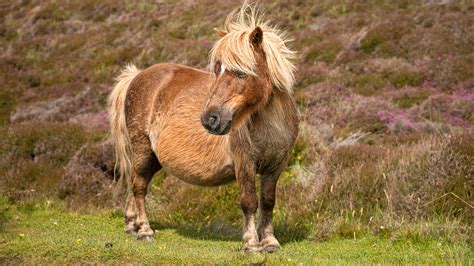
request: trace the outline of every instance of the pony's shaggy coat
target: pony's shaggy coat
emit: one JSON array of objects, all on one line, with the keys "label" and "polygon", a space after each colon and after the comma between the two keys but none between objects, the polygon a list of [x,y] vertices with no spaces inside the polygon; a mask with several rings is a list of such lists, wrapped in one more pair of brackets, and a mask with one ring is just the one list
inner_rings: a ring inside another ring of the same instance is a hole
[{"label": "pony's shaggy coat", "polygon": [[[221,185],[237,179],[240,190],[240,201],[244,216],[244,250],[257,250],[274,251],[279,249],[279,244],[273,233],[272,212],[275,202],[276,184],[279,176],[287,164],[290,149],[298,133],[298,122],[297,111],[290,94],[294,79],[294,66],[291,61],[295,54],[286,47],[287,38],[281,33],[262,21],[255,7],[245,4],[239,12],[231,13],[226,21],[225,31],[220,31],[221,38],[217,41],[210,55],[211,73],[175,64],[158,64],[141,71],[130,65],[120,75],[109,99],[109,114],[112,138],[115,143],[116,161],[121,178],[128,183],[128,194],[125,215],[127,233],[137,234],[139,239],[150,239],[153,234],[146,215],[145,200],[148,184],[155,173],[162,168],[169,174],[192,184],[207,186]],[[261,192],[260,196],[261,218],[258,228],[254,225],[258,203],[254,179],[257,174],[261,174]],[[228,131],[211,132],[205,121],[225,121]]]}]

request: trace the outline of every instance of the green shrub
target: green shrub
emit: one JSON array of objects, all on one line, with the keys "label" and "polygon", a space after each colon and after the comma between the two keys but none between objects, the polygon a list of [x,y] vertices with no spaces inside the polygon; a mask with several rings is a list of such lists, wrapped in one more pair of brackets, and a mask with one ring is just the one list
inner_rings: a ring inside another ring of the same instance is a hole
[{"label": "green shrub", "polygon": [[384,33],[380,32],[372,31],[374,32],[371,32],[363,39],[362,40],[360,48],[366,53],[370,53],[374,52],[377,47],[378,46],[383,43],[387,40],[387,36]]},{"label": "green shrub", "polygon": [[406,24],[406,21],[398,21],[396,24],[394,21],[381,24],[370,30],[365,37],[361,40],[360,47],[363,52],[370,54],[374,53],[379,54],[383,56],[395,56],[398,52],[399,46],[399,42],[403,36],[410,32],[410,26]]},{"label": "green shrub", "polygon": [[385,87],[385,81],[381,75],[377,73],[369,73],[365,74],[362,74],[357,76],[352,87],[352,91],[358,94],[365,96],[371,96],[376,94],[380,91]]},{"label": "green shrub", "polygon": [[5,91],[0,91],[0,127],[6,124],[9,120],[10,114],[14,107],[15,103],[14,104],[14,99],[10,94]]},{"label": "green shrub", "polygon": [[403,71],[399,71],[397,72],[391,73],[388,75],[388,79],[392,85],[393,85],[398,88],[406,86],[419,86],[425,78],[426,77],[422,74],[417,72]]},{"label": "green shrub", "polygon": [[393,102],[397,105],[402,108],[409,108],[413,106],[418,105],[428,98],[430,96],[429,92],[421,90],[415,90],[417,91],[404,93],[402,95],[397,97],[393,99]]}]

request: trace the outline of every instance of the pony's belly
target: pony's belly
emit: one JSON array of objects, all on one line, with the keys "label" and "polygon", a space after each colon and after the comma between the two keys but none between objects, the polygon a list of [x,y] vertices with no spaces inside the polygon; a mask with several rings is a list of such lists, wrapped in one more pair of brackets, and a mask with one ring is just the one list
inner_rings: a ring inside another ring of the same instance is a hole
[{"label": "pony's belly", "polygon": [[182,128],[169,128],[161,132],[154,149],[160,163],[167,173],[191,184],[203,186],[215,186],[225,184],[235,180],[233,161],[227,153],[220,137],[211,135],[203,131],[201,133],[199,128],[193,132],[183,132]]},{"label": "pony's belly", "polygon": [[167,165],[163,167],[168,174],[177,178],[185,182],[193,185],[204,186],[217,186],[226,184],[231,182],[235,180],[235,177],[232,169],[223,169],[217,172],[212,175],[205,175],[197,176],[199,175],[194,175],[190,172],[186,175],[186,169],[179,169],[174,165]]}]

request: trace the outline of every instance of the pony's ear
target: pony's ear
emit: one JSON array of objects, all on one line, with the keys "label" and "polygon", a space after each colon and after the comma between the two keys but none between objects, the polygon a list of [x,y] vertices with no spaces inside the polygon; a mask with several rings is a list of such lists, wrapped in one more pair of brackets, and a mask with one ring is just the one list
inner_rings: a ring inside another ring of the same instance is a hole
[{"label": "pony's ear", "polygon": [[261,28],[257,26],[252,32],[250,35],[250,42],[256,47],[260,46],[263,40],[263,32]]},{"label": "pony's ear", "polygon": [[221,38],[225,36],[225,35],[228,33],[223,30],[216,28],[213,29],[217,35]]}]

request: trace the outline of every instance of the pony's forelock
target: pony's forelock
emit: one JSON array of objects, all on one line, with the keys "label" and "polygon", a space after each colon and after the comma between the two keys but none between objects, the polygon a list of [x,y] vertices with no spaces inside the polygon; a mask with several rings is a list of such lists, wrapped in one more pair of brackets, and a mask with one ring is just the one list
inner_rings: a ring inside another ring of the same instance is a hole
[{"label": "pony's forelock", "polygon": [[250,42],[250,35],[258,26],[263,32],[263,37],[262,46],[265,56],[270,78],[274,86],[287,91],[291,93],[295,78],[294,76],[295,66],[292,61],[295,57],[295,52],[289,49],[286,45],[290,40],[285,33],[270,25],[263,20],[263,14],[256,5],[244,3],[240,9],[235,10],[229,14],[225,21],[224,29],[225,35],[216,42],[210,53],[210,70],[214,73],[214,66],[218,60],[228,69],[232,71],[241,71],[251,75],[255,75],[256,61],[252,44]]}]

